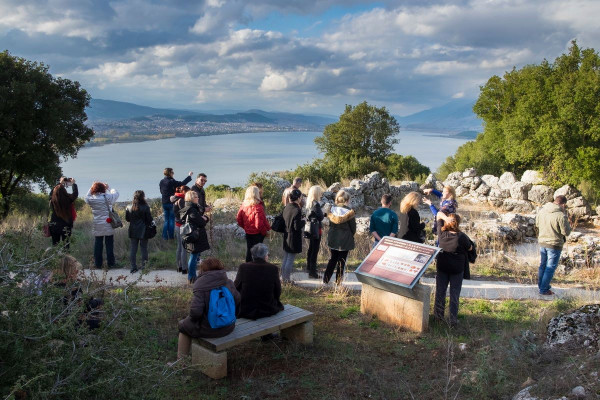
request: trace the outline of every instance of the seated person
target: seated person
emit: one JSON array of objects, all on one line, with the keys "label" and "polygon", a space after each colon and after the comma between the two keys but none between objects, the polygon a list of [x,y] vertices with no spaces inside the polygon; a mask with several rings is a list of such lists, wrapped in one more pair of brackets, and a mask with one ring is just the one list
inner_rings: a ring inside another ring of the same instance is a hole
[{"label": "seated person", "polygon": [[234,298],[236,310],[239,309],[240,300],[240,296],[233,283],[227,276],[224,265],[217,259],[213,257],[209,257],[200,264],[201,273],[193,285],[193,298],[191,303],[189,315],[184,319],[179,322],[178,358],[184,357],[190,354],[192,338],[204,337],[205,338],[214,338],[226,336],[234,330],[235,326],[235,322],[227,326],[219,328],[212,328],[208,320],[208,307],[212,290],[224,286],[230,291]]},{"label": "seated person", "polygon": [[281,283],[279,277],[279,268],[272,264],[268,263],[268,246],[262,243],[253,246],[251,249],[252,262],[242,264],[239,268],[235,280],[236,289],[241,293],[241,303],[239,317],[251,319],[256,319],[273,315],[284,309],[283,305],[280,301],[281,289]]}]

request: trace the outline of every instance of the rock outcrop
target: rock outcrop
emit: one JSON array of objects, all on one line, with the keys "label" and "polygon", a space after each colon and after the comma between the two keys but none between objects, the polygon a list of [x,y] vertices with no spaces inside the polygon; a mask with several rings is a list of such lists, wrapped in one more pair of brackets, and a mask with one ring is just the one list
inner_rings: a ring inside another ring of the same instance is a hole
[{"label": "rock outcrop", "polygon": [[598,348],[598,341],[600,337],[600,304],[593,304],[584,306],[570,313],[560,315],[550,320],[547,332],[547,345],[551,347],[569,345],[567,346],[589,347]]}]

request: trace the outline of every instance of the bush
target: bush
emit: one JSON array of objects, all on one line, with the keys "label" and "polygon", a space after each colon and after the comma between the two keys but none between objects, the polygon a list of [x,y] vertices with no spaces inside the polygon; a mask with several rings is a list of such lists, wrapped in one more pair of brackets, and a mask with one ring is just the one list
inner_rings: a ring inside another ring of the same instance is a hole
[{"label": "bush", "polygon": [[391,155],[386,158],[387,168],[385,172],[386,177],[390,180],[398,179],[399,180],[414,180],[418,177],[426,176],[430,173],[430,169],[422,164],[413,156],[403,156],[396,154]]},{"label": "bush", "polygon": [[[263,201],[264,201],[267,213],[277,213],[281,211],[282,205],[282,194],[286,184],[285,180],[276,174],[265,172],[258,173],[253,173],[248,177],[247,186],[249,186],[256,181],[263,185]],[[287,182],[288,186],[289,182]]]}]

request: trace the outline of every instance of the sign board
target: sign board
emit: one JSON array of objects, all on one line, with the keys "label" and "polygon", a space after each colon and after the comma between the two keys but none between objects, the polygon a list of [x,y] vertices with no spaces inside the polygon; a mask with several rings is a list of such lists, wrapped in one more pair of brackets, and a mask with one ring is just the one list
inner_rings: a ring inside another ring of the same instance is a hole
[{"label": "sign board", "polygon": [[397,288],[412,289],[441,249],[436,247],[387,236],[380,240],[377,245],[362,262],[355,272],[358,280],[376,287],[405,295],[406,290],[399,290]]}]

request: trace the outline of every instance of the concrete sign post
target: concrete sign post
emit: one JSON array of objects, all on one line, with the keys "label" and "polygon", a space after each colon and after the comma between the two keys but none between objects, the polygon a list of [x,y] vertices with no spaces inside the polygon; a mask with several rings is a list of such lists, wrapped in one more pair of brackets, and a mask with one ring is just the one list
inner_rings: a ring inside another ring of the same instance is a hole
[{"label": "concrete sign post", "polygon": [[368,255],[355,272],[358,280],[362,283],[361,304],[361,312],[367,314],[374,314],[381,320],[417,332],[424,332],[428,327],[431,288],[417,282],[439,252],[440,248],[386,236],[377,245]]}]

